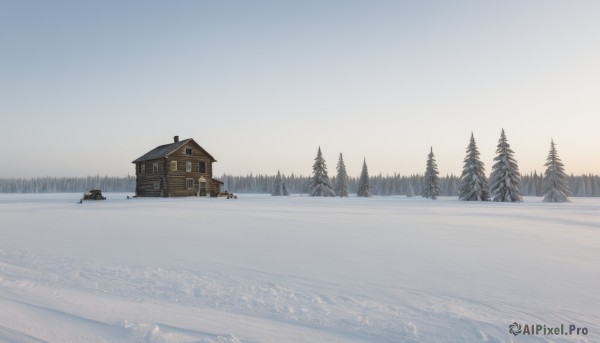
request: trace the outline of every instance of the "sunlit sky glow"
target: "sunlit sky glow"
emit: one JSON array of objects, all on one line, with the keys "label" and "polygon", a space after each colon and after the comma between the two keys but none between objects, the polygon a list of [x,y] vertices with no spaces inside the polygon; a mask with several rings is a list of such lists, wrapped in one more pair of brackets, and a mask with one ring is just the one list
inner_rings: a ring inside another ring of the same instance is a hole
[{"label": "sunlit sky glow", "polygon": [[309,174],[319,145],[333,174],[339,152],[343,152],[349,174],[358,176],[365,156],[371,174],[423,173],[428,147],[433,146],[441,174],[460,173],[470,133],[474,133],[489,174],[501,128],[505,130],[522,172],[542,171],[552,137],[568,173],[600,173],[600,1],[124,1],[4,1],[0,3],[0,106],[3,167],[0,177],[123,175],[134,173],[131,161],[158,145],[171,142],[174,135],[195,139],[217,159],[215,174],[282,173]]}]

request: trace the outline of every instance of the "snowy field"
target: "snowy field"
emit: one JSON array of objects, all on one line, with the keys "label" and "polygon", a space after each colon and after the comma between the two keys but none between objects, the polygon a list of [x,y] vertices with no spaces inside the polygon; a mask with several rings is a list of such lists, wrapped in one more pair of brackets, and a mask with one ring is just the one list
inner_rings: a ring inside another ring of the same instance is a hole
[{"label": "snowy field", "polygon": [[[243,195],[238,200],[212,199],[125,199],[125,194],[105,194],[109,200],[77,204],[80,194],[4,195],[0,195],[0,342],[446,342],[600,342],[600,199],[574,198],[567,204],[543,204],[540,198],[525,198],[525,203],[467,203],[448,198],[435,201],[419,198],[391,197],[345,199]],[[586,336],[512,336],[507,327],[515,321],[522,324],[575,325],[589,329]]]}]

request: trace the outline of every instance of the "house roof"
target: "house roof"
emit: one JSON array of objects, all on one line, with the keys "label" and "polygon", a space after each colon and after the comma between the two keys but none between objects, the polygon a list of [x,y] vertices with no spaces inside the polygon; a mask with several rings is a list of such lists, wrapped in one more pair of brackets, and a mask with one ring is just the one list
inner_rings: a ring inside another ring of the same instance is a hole
[{"label": "house roof", "polygon": [[181,141],[163,145],[159,146],[148,152],[132,162],[132,163],[136,163],[150,160],[154,160],[168,157],[172,153],[186,144],[192,142],[198,147],[207,155],[210,157],[213,162],[217,162],[216,161],[213,156],[207,152],[196,142],[192,138],[188,139],[182,140]]}]

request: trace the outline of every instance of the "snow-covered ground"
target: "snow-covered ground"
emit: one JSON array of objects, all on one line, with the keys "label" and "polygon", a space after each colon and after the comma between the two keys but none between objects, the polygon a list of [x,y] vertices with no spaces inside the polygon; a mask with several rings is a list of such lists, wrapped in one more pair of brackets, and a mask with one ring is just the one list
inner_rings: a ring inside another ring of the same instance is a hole
[{"label": "snow-covered ground", "polygon": [[[467,203],[448,198],[435,201],[420,198],[388,197],[361,199],[286,197],[243,195],[237,200],[188,198],[182,199],[125,199],[125,194],[107,194],[108,201],[76,203],[81,194],[0,195],[0,342],[468,342],[600,342],[600,199],[573,198],[568,204],[543,204],[540,198],[526,198],[524,203]],[[575,325],[588,328],[587,336],[512,336],[507,327],[515,321],[522,324]]]}]

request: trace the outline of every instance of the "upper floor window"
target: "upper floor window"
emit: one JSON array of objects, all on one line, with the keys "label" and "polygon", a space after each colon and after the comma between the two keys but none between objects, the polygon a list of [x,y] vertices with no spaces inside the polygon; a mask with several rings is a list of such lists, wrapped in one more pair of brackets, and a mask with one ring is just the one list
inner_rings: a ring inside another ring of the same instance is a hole
[{"label": "upper floor window", "polygon": [[187,161],[186,164],[186,172],[191,172],[192,170],[192,163],[191,161]]},{"label": "upper floor window", "polygon": [[146,170],[146,165],[145,163],[141,163],[140,166],[140,173],[145,174]]},{"label": "upper floor window", "polygon": [[171,161],[171,171],[177,171],[177,161]]},{"label": "upper floor window", "polygon": [[188,155],[192,155],[192,149],[190,148],[185,148],[185,154]]},{"label": "upper floor window", "polygon": [[159,169],[158,162],[154,162],[156,163],[153,163],[153,173],[155,174],[159,172]]},{"label": "upper floor window", "polygon": [[199,164],[199,172],[202,173],[206,173],[206,162],[204,161],[200,161]]}]

